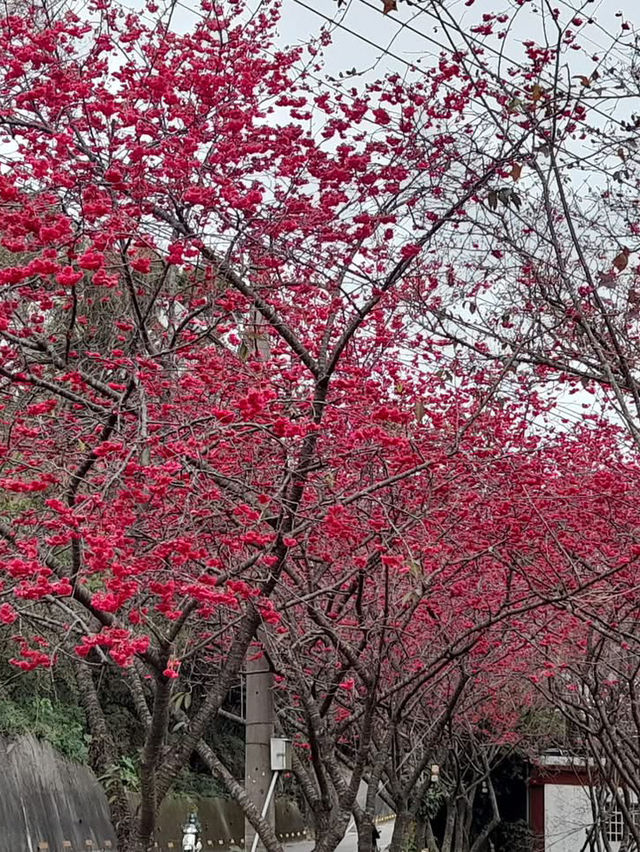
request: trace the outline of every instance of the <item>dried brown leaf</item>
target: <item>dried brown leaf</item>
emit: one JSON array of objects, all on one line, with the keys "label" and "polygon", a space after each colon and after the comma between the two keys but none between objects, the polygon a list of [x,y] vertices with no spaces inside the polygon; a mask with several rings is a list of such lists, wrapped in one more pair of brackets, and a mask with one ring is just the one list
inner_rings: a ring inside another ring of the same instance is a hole
[{"label": "dried brown leaf", "polygon": [[618,255],[614,258],[613,265],[618,271],[622,271],[628,266],[629,248],[624,247]]}]

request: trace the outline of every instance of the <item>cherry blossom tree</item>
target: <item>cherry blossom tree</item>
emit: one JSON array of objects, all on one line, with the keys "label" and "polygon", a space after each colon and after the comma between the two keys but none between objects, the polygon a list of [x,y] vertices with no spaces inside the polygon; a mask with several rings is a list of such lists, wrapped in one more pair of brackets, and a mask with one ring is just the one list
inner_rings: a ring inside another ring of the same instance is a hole
[{"label": "cherry blossom tree", "polygon": [[[281,679],[278,688],[282,726],[300,745],[296,771],[316,819],[319,848],[333,848],[343,834],[352,811],[358,826],[361,850],[369,849],[375,795],[382,781],[397,813],[392,848],[402,849],[411,823],[423,817],[423,802],[431,787],[430,764],[456,766],[453,757],[460,743],[473,743],[477,754],[499,759],[501,747],[519,742],[530,757],[536,753],[524,732],[523,717],[535,697],[535,683],[557,672],[547,657],[530,653],[533,645],[555,648],[572,639],[578,609],[590,610],[608,600],[619,573],[634,572],[637,556],[635,509],[629,502],[634,471],[618,453],[619,430],[583,430],[577,437],[561,436],[556,445],[525,437],[521,420],[510,421],[508,405],[494,414],[502,426],[493,446],[497,423],[485,412],[473,437],[467,435],[460,453],[440,455],[410,491],[379,492],[364,518],[350,506],[344,539],[333,526],[315,529],[278,592],[286,634],[265,633],[267,653]],[[466,767],[457,782],[451,777],[450,832],[443,845],[470,843],[468,825],[477,785],[486,782],[486,767],[469,782]],[[370,790],[365,805],[356,798],[363,781]],[[467,810],[454,803],[464,787]],[[485,826],[488,834],[497,826],[499,812]],[[509,444],[509,422],[516,431]]]},{"label": "cherry blossom tree", "polygon": [[[3,399],[0,483],[3,487],[1,620],[13,631],[17,669],[54,665],[58,656],[71,654],[103,767],[115,763],[119,745],[101,707],[96,673],[105,666],[126,685],[144,734],[140,768],[140,806],[134,812],[121,785],[114,793],[114,819],[124,849],[151,849],[158,807],[195,751],[240,802],[270,852],[280,849],[274,834],[206,738],[260,628],[296,700],[306,740],[319,749],[306,790],[316,783],[336,821],[318,845],[333,849],[352,810],[364,839],[372,811],[355,807],[358,778],[385,771],[383,725],[404,722],[415,695],[447,676],[455,696],[454,663],[487,654],[539,606],[562,608],[621,567],[595,560],[595,533],[612,535],[610,526],[563,493],[564,514],[546,500],[564,483],[591,496],[603,457],[623,465],[605,429],[559,436],[546,454],[540,450],[551,401],[536,391],[536,373],[514,374],[521,347],[487,365],[478,358],[492,349],[481,341],[452,357],[443,353],[454,332],[442,313],[459,278],[439,253],[460,244],[498,181],[515,172],[536,135],[532,123],[517,118],[500,79],[466,75],[463,57],[447,56],[410,84],[395,75],[347,93],[317,83],[324,35],[305,46],[282,50],[275,40],[279,6],[265,2],[254,15],[240,3],[202,3],[198,24],[179,35],[153,2],[136,14],[97,0],[80,17],[70,12],[50,18],[29,7],[11,10],[0,22],[1,82],[0,371]],[[351,736],[355,763],[349,784],[336,775],[336,740]],[[322,670],[323,695],[301,688],[309,655]],[[297,642],[297,627],[312,622],[328,648]],[[181,678],[202,686],[189,706],[173,701]],[[580,117],[581,103],[553,114],[566,133]]]},{"label": "cherry blossom tree", "polygon": [[[637,36],[634,24],[619,11],[606,24],[588,7],[566,3],[560,8],[519,4],[528,28],[520,50],[507,39],[506,29],[515,25],[514,19],[490,12],[468,34],[445,8],[432,11],[445,29],[462,47],[459,63],[468,78],[501,78],[506,115],[498,134],[507,143],[527,132],[527,138],[511,168],[496,174],[469,215],[458,245],[473,247],[467,255],[447,258],[443,250],[442,271],[450,276],[451,294],[435,311],[425,311],[422,297],[417,300],[412,314],[433,333],[443,334],[455,345],[483,351],[491,360],[513,356],[522,370],[535,373],[543,382],[564,384],[569,408],[574,395],[581,405],[624,422],[634,440],[638,440],[637,336],[638,306],[636,253],[638,224],[635,212],[638,183],[637,117],[633,111],[638,88]],[[596,51],[592,35],[599,33]]]},{"label": "cherry blossom tree", "polygon": [[[272,41],[277,9],[267,6],[250,18],[239,4],[204,5],[202,20],[191,32],[178,36],[152,7],[139,16],[100,1],[81,19],[69,12],[45,24],[27,8],[2,19],[3,94],[0,111],[6,165],[0,178],[3,209],[0,325],[4,403],[2,486],[8,496],[1,526],[4,562],[3,619],[16,633],[15,665],[25,670],[54,663],[58,654],[74,652],[88,717],[108,764],[118,748],[107,728],[91,671],[105,662],[120,666],[144,730],[138,811],[131,813],[123,789],[115,798],[114,815],[122,841],[130,850],[150,847],[158,806],[195,749],[228,782],[273,850],[278,844],[270,830],[202,738],[238,674],[257,627],[281,619],[272,598],[309,523],[346,510],[330,478],[354,461],[363,486],[354,501],[408,479],[426,468],[419,449],[408,439],[396,453],[393,432],[416,417],[416,389],[431,371],[435,352],[424,344],[413,382],[406,379],[401,357],[413,337],[396,308],[400,289],[427,281],[420,256],[438,231],[454,227],[465,206],[514,151],[495,146],[470,159],[471,130],[455,139],[439,125],[439,115],[461,113],[464,97],[452,108],[440,88],[449,71],[436,68],[425,83],[407,88],[397,76],[358,95],[337,97],[313,89],[305,63],[318,47],[280,51]],[[205,695],[175,722],[171,695],[180,671],[200,661],[209,668]],[[454,401],[448,416],[473,423],[471,396]],[[441,186],[438,179],[454,161],[460,164]]]}]

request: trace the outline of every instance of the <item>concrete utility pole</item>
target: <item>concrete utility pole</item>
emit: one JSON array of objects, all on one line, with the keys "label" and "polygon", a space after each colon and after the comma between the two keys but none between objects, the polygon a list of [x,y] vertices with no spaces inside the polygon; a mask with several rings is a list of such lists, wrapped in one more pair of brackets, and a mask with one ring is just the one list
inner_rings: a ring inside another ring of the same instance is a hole
[{"label": "concrete utility pole", "polygon": [[[273,677],[266,659],[263,657],[255,660],[248,660],[246,664],[245,695],[246,706],[245,711],[246,726],[245,731],[245,787],[247,793],[258,809],[262,811],[272,778],[270,744],[274,732]],[[252,852],[255,831],[248,821],[245,821],[245,852]],[[275,805],[273,796],[266,815],[267,820],[275,829]],[[260,842],[257,848],[259,852],[264,852],[264,847]]]}]

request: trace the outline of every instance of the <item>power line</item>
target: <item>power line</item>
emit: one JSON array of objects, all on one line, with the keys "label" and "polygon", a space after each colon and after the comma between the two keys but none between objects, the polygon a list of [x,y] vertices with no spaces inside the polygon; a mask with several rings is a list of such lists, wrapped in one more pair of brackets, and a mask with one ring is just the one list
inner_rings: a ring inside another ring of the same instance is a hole
[{"label": "power line", "polygon": [[[406,66],[409,70],[416,71],[430,80],[428,73],[416,64],[412,63],[385,47],[371,40],[342,23],[299,0],[292,0],[298,5],[355,38],[381,52],[381,56],[388,56]],[[465,38],[492,52],[499,58],[503,58],[522,71],[528,71],[525,66],[471,35],[464,34]],[[408,24],[402,24],[400,28],[406,28],[425,40],[434,44],[442,51],[452,55],[458,51],[441,43]],[[176,4],[197,17],[207,19],[205,14],[180,0],[176,0]],[[418,13],[427,15],[433,18],[445,29],[445,25],[441,19],[425,9],[418,7]],[[491,73],[484,65],[477,60],[472,51],[473,65],[484,74]],[[578,155],[559,144],[558,149],[568,157],[577,160]],[[608,121],[612,120],[611,116],[592,106],[590,110]],[[576,117],[575,122],[587,131],[593,132],[594,128]],[[330,86],[334,91],[341,91],[324,80],[311,74],[307,75],[324,85]],[[591,163],[590,168],[607,176],[609,172],[603,167],[599,167]],[[442,87],[459,95],[459,90],[441,80]],[[359,0],[374,11],[379,10],[367,0]],[[342,96],[351,97],[348,93],[341,92]],[[565,0],[560,0],[570,8]],[[581,157],[585,162],[588,157]],[[365,119],[374,124],[377,122]]]},{"label": "power line", "polygon": [[[492,53],[499,58],[503,57],[521,70],[527,70],[519,61],[505,55],[502,51],[483,41],[470,33],[464,33],[465,41],[475,42],[479,47]],[[427,15],[444,28],[447,26],[439,15],[431,11],[429,7],[424,7],[415,2],[409,2],[408,5],[416,9],[416,15]],[[577,9],[564,0],[557,0],[569,9],[573,15],[586,14],[590,20],[596,10],[585,12],[583,8]],[[608,50],[582,33],[580,37],[589,41],[600,50]],[[610,38],[611,34],[600,25],[593,21],[596,26]],[[360,0],[375,11],[379,9],[365,0]],[[448,7],[442,7],[451,20],[454,20]],[[411,28],[409,24],[401,23],[401,28]],[[602,0],[600,0],[596,9],[602,4]],[[422,31],[412,30],[420,35]],[[457,31],[461,32],[461,28],[456,26]]]},{"label": "power line", "polygon": [[[424,69],[392,52],[387,48],[374,42],[366,37],[320,11],[308,5],[301,0],[293,0],[295,3],[359,40],[380,51],[382,56],[388,56],[401,63],[411,70],[428,77]],[[499,58],[503,58],[520,70],[526,72],[527,68],[517,61],[505,55],[491,46],[470,35],[464,34],[465,40],[473,42],[495,54]],[[458,51],[441,43],[412,26],[402,23],[401,28],[409,30],[425,40],[437,46],[443,51],[452,55]],[[489,69],[477,60],[472,51],[473,63],[476,68],[484,74],[491,73]],[[608,121],[612,120],[611,116],[596,107],[590,106],[591,111]],[[419,7],[418,12],[436,19],[445,30],[446,26],[439,17]],[[575,123],[592,133],[593,128],[584,121],[576,118]],[[559,150],[576,160],[576,155],[560,145]],[[379,11],[367,0],[359,0],[374,11]],[[200,14],[183,3],[179,3],[194,14]],[[457,89],[442,83],[443,87],[458,93]],[[603,167],[598,170],[607,175],[608,173]]]},{"label": "power line", "polygon": [[[417,71],[423,75],[428,76],[424,70],[416,65],[408,62],[398,55],[387,50],[373,41],[367,38],[309,6],[301,0],[293,0],[301,6],[324,19],[335,26],[344,30],[350,35],[364,42],[387,55],[402,63],[412,70]],[[341,98],[345,97],[354,100],[353,96],[346,92],[344,92],[327,82],[305,70],[303,73],[307,76],[330,88],[338,93]],[[204,13],[189,6],[180,0],[176,0],[175,4],[183,8],[192,14],[203,19],[208,18]],[[451,49],[445,47],[438,42],[425,35],[415,28],[409,27],[412,31],[435,44],[445,52],[451,52]],[[568,156],[576,159],[576,154],[572,153],[561,147],[559,148]],[[377,122],[364,116],[364,120],[377,127]],[[443,87],[458,93],[458,90],[443,83]],[[366,0],[360,0],[370,7],[376,9]],[[597,171],[597,167],[592,164],[590,167]],[[480,66],[483,70],[487,70]]]},{"label": "power line", "polygon": [[[331,17],[299,0],[292,1],[332,25],[380,52],[382,56],[387,56],[404,65],[410,70],[418,73],[430,79],[426,71],[415,63],[409,61]],[[470,34],[462,33],[460,27],[455,27],[456,31],[462,34],[468,46],[472,42],[501,59],[505,59],[513,66],[524,72],[528,70],[523,64]],[[407,23],[401,23],[400,29],[407,29],[424,40],[438,47],[441,51],[452,55],[459,52],[455,47],[447,46]],[[172,4],[180,7],[197,17],[206,20],[207,16],[201,11],[179,0],[175,0]],[[409,4],[417,7],[417,13],[426,15],[434,19],[446,30],[447,26],[438,15],[415,4]],[[311,78],[346,97],[353,99],[347,92],[343,92],[325,80],[309,73],[304,72]],[[475,55],[472,51],[473,65],[483,74],[492,73],[488,68],[476,59]],[[612,120],[611,116],[596,107],[590,106],[591,111],[608,121]],[[575,123],[592,133],[593,128],[577,117]],[[459,90],[441,80],[442,87],[459,95]],[[576,160],[577,155],[560,146],[559,150]],[[375,12],[379,9],[367,0],[359,0]],[[572,11],[577,11],[564,0],[559,0]],[[592,165],[594,169],[609,174],[604,168],[599,169]],[[376,124],[376,122],[365,118],[369,122]]]},{"label": "power line", "polygon": [[[301,0],[295,0],[298,4],[336,26],[345,30],[352,36],[357,38],[363,41],[379,50],[386,51],[381,46],[370,40],[340,23],[335,21],[322,13],[319,13]],[[331,88],[338,93],[340,97],[346,97],[353,100],[352,96],[345,92],[343,92],[321,79],[305,71],[306,75]],[[425,74],[424,70],[419,68],[414,64],[409,63],[388,50],[386,55],[390,55],[396,60],[401,62],[411,69],[416,70],[420,73]],[[187,10],[192,14],[203,19],[208,17],[200,11],[192,8],[179,0],[177,0],[176,4]],[[559,145],[560,150],[572,158],[577,158],[576,154],[568,151]],[[608,174],[605,169],[599,169],[596,165],[590,164],[590,168],[597,172],[598,171]],[[373,125],[377,126],[376,122],[370,119],[365,119]],[[360,0],[366,3],[366,5],[371,6],[366,0]],[[420,31],[414,30],[416,33],[420,34]],[[437,41],[438,46],[442,47]],[[452,88],[452,91],[458,91]]]}]

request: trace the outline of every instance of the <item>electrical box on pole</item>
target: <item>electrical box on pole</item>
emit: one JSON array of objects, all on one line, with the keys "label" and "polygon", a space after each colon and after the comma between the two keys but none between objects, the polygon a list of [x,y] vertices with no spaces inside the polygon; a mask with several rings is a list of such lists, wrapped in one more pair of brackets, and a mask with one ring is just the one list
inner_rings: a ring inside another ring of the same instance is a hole
[{"label": "electrical box on pole", "polygon": [[292,769],[292,744],[290,739],[279,737],[271,737],[270,744],[271,771],[287,771]]}]

